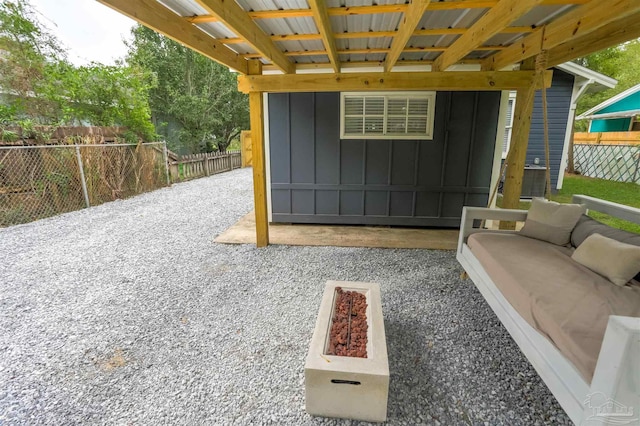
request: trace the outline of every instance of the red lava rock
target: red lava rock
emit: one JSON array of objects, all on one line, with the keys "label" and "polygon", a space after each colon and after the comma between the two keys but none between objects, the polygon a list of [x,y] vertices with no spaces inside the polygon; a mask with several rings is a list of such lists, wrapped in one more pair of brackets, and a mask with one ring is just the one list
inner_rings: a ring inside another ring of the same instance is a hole
[{"label": "red lava rock", "polygon": [[329,347],[327,351],[327,355],[345,356],[367,358],[367,333],[368,327],[366,314],[367,304],[365,295],[354,291],[344,291],[341,287],[337,287],[336,290],[337,295],[335,308],[329,338]]}]

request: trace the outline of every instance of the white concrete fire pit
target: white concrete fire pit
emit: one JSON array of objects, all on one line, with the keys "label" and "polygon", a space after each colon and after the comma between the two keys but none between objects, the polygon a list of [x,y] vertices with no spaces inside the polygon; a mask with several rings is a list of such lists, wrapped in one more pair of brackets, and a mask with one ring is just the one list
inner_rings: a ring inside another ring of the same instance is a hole
[{"label": "white concrete fire pit", "polygon": [[[379,285],[374,283],[335,281],[329,281],[326,285],[305,365],[306,411],[312,415],[379,422],[386,421],[389,380],[388,359]],[[335,306],[337,286],[346,291],[355,291],[365,295],[367,303],[367,358],[329,355],[329,338]]]}]

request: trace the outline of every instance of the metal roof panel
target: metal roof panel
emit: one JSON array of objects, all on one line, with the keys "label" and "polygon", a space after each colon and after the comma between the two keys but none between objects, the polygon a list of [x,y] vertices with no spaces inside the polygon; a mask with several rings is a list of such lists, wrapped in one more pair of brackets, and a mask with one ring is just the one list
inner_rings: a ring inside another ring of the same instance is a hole
[{"label": "metal roof panel", "polygon": [[280,10],[295,9],[309,9],[306,0],[236,0],[239,5],[246,11]]},{"label": "metal roof panel", "polygon": [[181,16],[185,17],[189,16],[204,15],[208,12],[193,0],[159,0],[158,2],[171,10]]},{"label": "metal roof panel", "polygon": [[550,21],[576,7],[575,5],[542,5],[534,8],[518,19],[511,23],[512,26],[540,26],[550,22]]}]

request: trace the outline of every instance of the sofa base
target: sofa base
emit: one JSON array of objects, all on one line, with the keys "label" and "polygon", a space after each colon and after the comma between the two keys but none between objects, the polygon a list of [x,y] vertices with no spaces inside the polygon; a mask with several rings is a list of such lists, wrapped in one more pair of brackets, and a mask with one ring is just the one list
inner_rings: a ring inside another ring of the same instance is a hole
[{"label": "sofa base", "polygon": [[[571,362],[546,338],[525,321],[502,294],[466,243],[467,236],[477,232],[513,232],[509,231],[496,231],[474,228],[474,224],[482,220],[525,221],[527,211],[465,207],[463,211],[457,259],[506,329],[573,422],[580,425],[640,424],[640,327],[640,317],[610,316],[592,381],[588,384]],[[608,202],[602,202],[604,208],[599,209],[600,200],[582,196],[574,196],[574,201],[584,202],[591,209],[612,214],[617,217],[632,218],[640,224],[640,210],[615,206]]]}]

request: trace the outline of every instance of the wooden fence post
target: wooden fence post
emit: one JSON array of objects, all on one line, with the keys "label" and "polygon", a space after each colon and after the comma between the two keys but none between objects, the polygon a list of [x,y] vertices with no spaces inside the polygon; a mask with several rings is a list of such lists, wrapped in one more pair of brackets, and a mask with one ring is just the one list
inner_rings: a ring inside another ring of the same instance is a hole
[{"label": "wooden fence post", "polygon": [[209,154],[204,154],[204,170],[205,176],[209,176],[210,175],[209,166]]},{"label": "wooden fence post", "polygon": [[252,165],[252,152],[251,131],[245,130],[241,132],[241,156],[242,162],[241,167],[247,167]]}]

